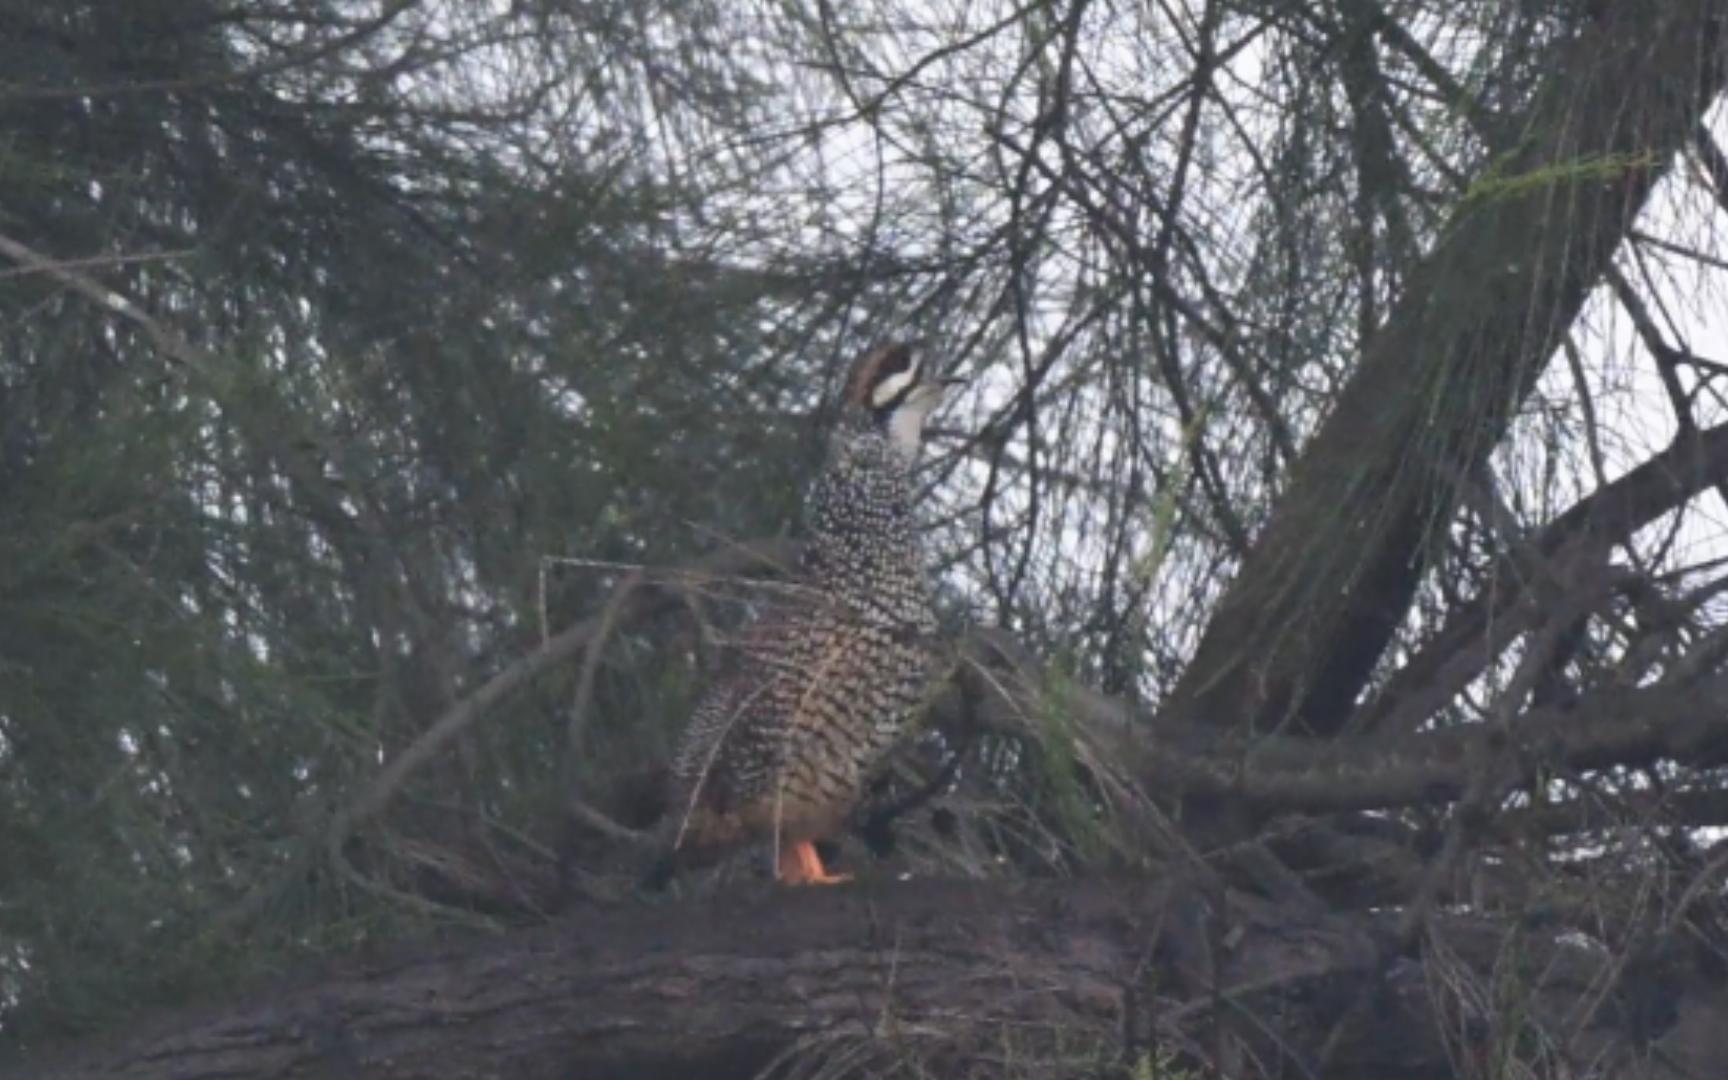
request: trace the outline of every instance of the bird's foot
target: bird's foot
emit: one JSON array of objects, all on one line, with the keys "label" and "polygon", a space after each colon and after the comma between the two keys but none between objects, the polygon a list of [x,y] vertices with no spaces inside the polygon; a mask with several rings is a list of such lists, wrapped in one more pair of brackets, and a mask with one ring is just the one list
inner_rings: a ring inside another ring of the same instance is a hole
[{"label": "bird's foot", "polygon": [[801,841],[786,845],[780,852],[777,873],[778,878],[785,885],[833,885],[852,881],[852,874],[828,874],[812,841]]}]

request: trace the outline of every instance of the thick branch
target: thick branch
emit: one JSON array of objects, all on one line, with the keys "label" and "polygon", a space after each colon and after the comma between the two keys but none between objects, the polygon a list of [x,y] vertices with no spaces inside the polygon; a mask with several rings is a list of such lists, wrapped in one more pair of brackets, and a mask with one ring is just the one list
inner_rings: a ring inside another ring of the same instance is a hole
[{"label": "thick branch", "polygon": [[[1587,1027],[1565,1029],[1557,1019],[1582,1006],[1586,1018],[1601,1004],[1587,997],[1610,961],[1593,951],[1520,934],[1510,963],[1502,930],[1479,923],[1442,923],[1448,964],[1441,980],[1411,960],[1389,965],[1377,917],[1287,911],[1239,894],[1218,902],[1173,879],[1154,884],[1113,881],[919,883],[757,893],[701,902],[590,913],[567,925],[461,942],[343,968],[316,981],[204,1011],[163,1017],[151,1026],[58,1061],[35,1060],[10,1076],[35,1080],[213,1080],[218,1077],[391,1078],[751,1077],[776,1056],[805,1053],[807,1063],[854,1062],[857,1076],[888,1062],[932,1075],[999,1075],[977,1067],[1011,1052],[1027,1076],[1096,1074],[1136,1062],[1149,1046],[1253,1056],[1275,1075],[1313,1075],[1321,1044],[1364,989],[1379,1003],[1341,1028],[1324,1073],[1330,1078],[1436,1080],[1454,1073],[1441,1032],[1447,979],[1519,979],[1521,1032],[1538,1026],[1567,1039],[1566,1052],[1592,1057],[1627,1042],[1632,1021],[1603,1010]],[[1721,986],[1691,985],[1681,1021],[1639,1030],[1669,1063],[1708,1059],[1683,1015],[1721,1008]],[[1670,1078],[1715,1075],[1676,1068],[1637,1075]]]},{"label": "thick branch", "polygon": [[[1343,737],[1320,741],[1294,736],[1223,737],[1152,724],[1121,702],[1082,687],[1066,687],[1056,704],[1069,711],[1079,737],[1094,741],[1099,759],[1116,763],[1151,790],[1184,792],[1267,813],[1361,810],[1446,802],[1459,798],[1479,771],[1492,768],[1504,786],[1531,782],[1544,768],[1585,769],[1645,765],[1662,758],[1704,768],[1728,761],[1728,674],[1688,684],[1595,690],[1574,706],[1529,710],[1509,725],[1469,724],[1421,734]],[[975,715],[993,727],[1025,733],[1039,730],[1025,719],[1041,715],[1052,706],[1036,672],[1010,642],[995,636],[973,643],[973,664],[963,677]]]},{"label": "thick branch", "polygon": [[[1127,992],[1164,919],[1194,933],[1193,896],[1170,903],[1170,889],[1099,884],[1005,890],[1000,883],[773,892],[652,908],[593,913],[566,927],[475,942],[401,961],[374,965],[203,1018],[172,1018],[159,1034],[142,1034],[35,1076],[66,1080],[73,1077],[204,1078],[239,1076],[376,1077],[478,1076],[545,1077],[748,1076],[797,1040],[927,1040],[933,1031],[971,1032],[987,1041],[1009,1030],[1045,1033],[1120,1032]],[[1314,928],[1337,960],[1367,967],[1373,950],[1340,922]],[[1228,978],[1265,975],[1275,960],[1264,948],[1246,948]]]}]

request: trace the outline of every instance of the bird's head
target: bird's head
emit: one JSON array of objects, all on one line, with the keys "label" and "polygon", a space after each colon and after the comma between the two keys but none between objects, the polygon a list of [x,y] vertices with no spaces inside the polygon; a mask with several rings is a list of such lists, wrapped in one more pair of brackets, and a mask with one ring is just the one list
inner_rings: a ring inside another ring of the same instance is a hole
[{"label": "bird's head", "polygon": [[847,384],[845,406],[881,431],[893,446],[909,458],[916,455],[926,418],[943,400],[949,389],[965,380],[941,377],[928,370],[923,356],[908,343],[891,343],[868,352],[855,363]]}]

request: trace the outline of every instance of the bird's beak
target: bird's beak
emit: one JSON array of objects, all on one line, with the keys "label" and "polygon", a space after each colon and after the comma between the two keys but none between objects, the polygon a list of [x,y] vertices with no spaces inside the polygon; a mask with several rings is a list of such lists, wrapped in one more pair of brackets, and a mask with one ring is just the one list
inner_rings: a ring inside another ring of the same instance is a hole
[{"label": "bird's beak", "polygon": [[970,380],[963,377],[945,377],[938,380],[943,387],[949,389],[966,385]]}]

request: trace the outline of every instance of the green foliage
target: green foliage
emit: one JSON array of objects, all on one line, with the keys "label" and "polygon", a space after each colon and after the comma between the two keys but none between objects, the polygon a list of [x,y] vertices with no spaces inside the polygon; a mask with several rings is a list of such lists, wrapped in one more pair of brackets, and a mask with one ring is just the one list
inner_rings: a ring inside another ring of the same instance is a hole
[{"label": "green foliage", "polygon": [[1173,1052],[1160,1048],[1143,1052],[1131,1065],[1129,1071],[1130,1080],[1199,1080],[1201,1073],[1182,1067]]},{"label": "green foliage", "polygon": [[1069,677],[1058,671],[1051,670],[1045,707],[1037,717],[1036,740],[1029,746],[1024,779],[1031,781],[1028,809],[1063,839],[1077,864],[1096,863],[1110,846],[1108,818],[1097,794],[1086,781],[1087,774],[1075,753],[1081,744],[1064,699]]},{"label": "green foliage", "polygon": [[1618,154],[1581,158],[1545,168],[1509,173],[1504,168],[1518,156],[1516,152],[1508,152],[1495,159],[1485,171],[1471,183],[1461,199],[1462,206],[1521,199],[1533,194],[1566,185],[1615,182],[1630,172],[1651,170],[1661,164],[1648,154]]},{"label": "green foliage", "polygon": [[[777,527],[796,505],[809,392],[796,369],[751,366],[775,347],[760,293],[722,264],[680,263],[665,230],[688,195],[619,151],[637,118],[617,111],[553,131],[565,69],[634,77],[583,34],[540,34],[533,58],[509,51],[536,13],[479,20],[459,5],[368,24],[368,4],[125,2],[45,5],[2,0],[0,17],[0,231],[52,265],[8,267],[0,283],[0,971],[0,1044],[31,1044],[318,951],[394,936],[485,906],[433,872],[432,852],[485,853],[544,872],[555,838],[568,673],[512,702],[403,794],[403,812],[331,860],[323,841],[333,814],[460,695],[535,644],[542,558],[567,554],[659,564]],[[640,652],[608,664],[594,709],[653,723],[597,722],[590,770],[600,785],[661,741],[690,690],[688,663]],[[190,365],[139,323],[100,309],[55,271],[66,260],[76,273],[119,292],[199,353]],[[458,104],[416,91],[483,55],[501,78]],[[557,626],[610,587],[599,574],[555,575],[549,615]],[[394,51],[395,81],[366,74],[379,50]],[[528,161],[520,150],[551,132],[557,140]]]}]

